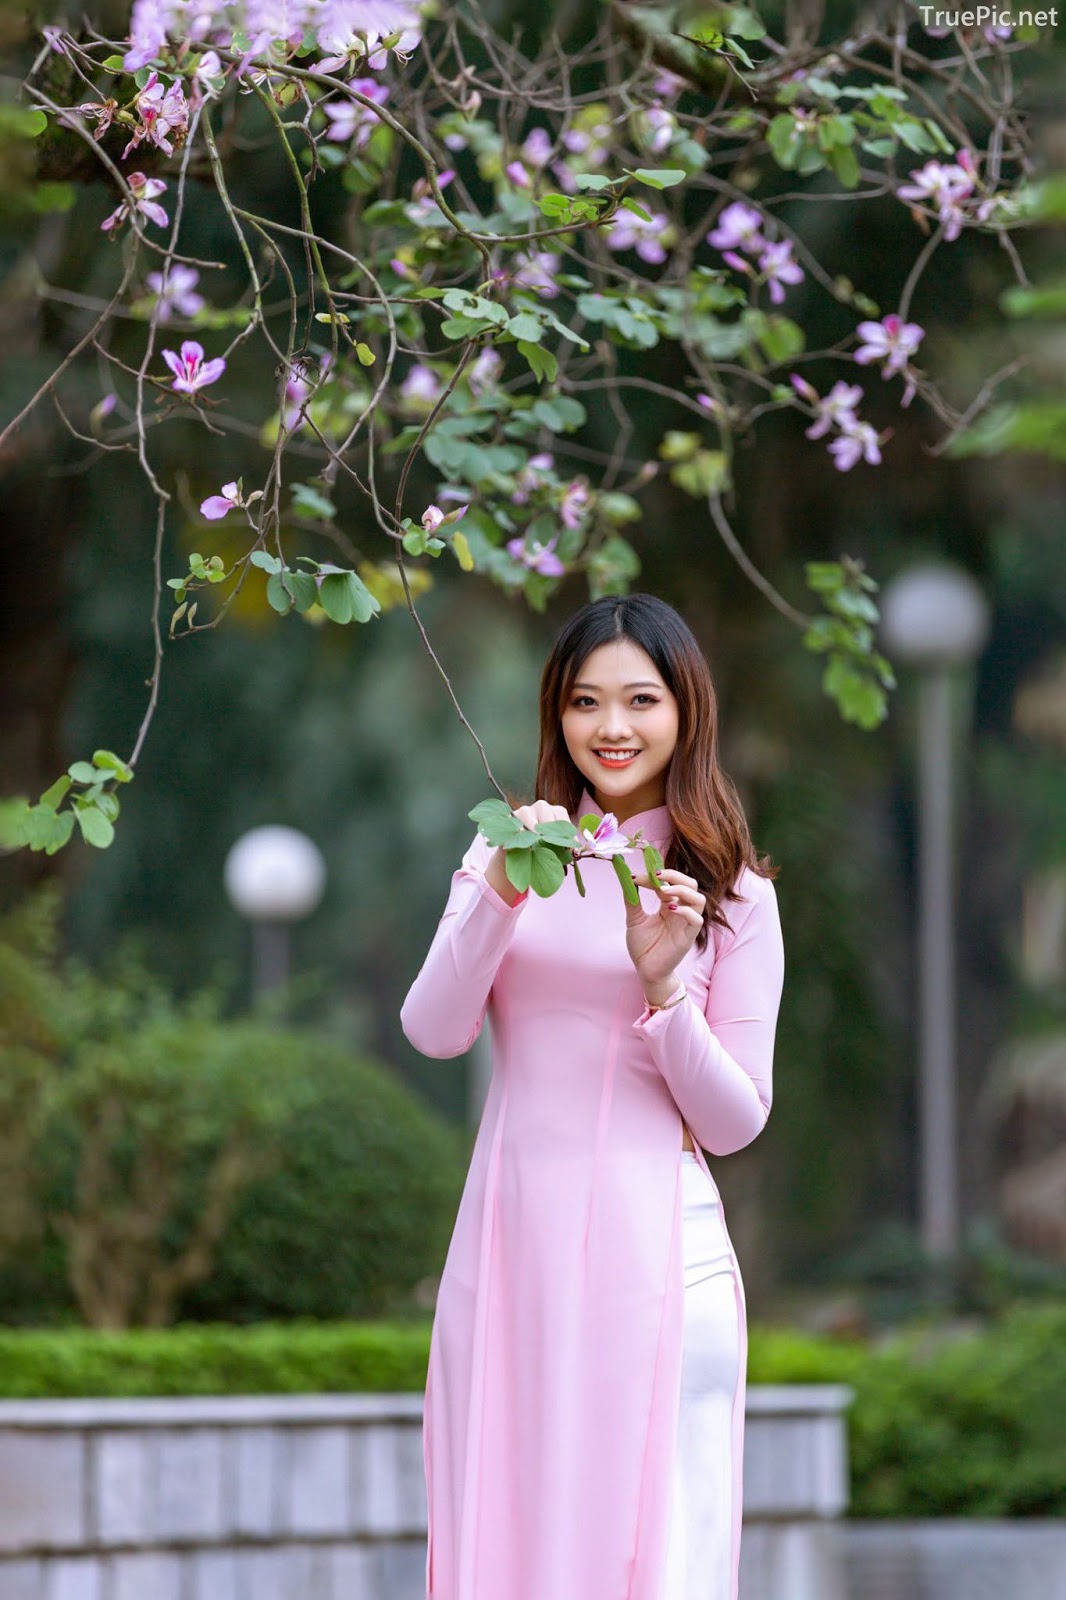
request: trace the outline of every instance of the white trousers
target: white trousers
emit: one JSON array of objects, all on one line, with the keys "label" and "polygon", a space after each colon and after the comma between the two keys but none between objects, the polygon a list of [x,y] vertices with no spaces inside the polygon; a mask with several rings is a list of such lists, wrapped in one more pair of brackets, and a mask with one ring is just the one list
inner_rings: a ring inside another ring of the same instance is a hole
[{"label": "white trousers", "polygon": [[684,1329],[680,1405],[666,1576],[662,1600],[735,1600],[734,1512],[742,1489],[741,1462],[734,1459],[733,1406],[742,1375],[738,1296],[735,1284],[736,1265],[727,1234],[720,1200],[693,1152],[682,1151],[684,1298]]}]

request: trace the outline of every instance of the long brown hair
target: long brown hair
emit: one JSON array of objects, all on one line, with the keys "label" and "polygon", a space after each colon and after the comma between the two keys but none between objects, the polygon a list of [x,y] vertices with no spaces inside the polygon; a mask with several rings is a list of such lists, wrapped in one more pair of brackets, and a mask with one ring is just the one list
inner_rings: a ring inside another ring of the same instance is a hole
[{"label": "long brown hair", "polygon": [[[663,864],[694,877],[706,899],[704,921],[695,945],[704,951],[711,923],[733,930],[720,906],[724,900],[743,901],[734,886],[743,866],[772,881],[780,870],[767,855],[756,855],[736,787],[719,765],[717,699],[709,667],[692,631],[674,608],[654,595],[640,593],[604,596],[585,605],[567,620],[556,638],[542,673],[540,689],[540,744],[534,795],[575,814],[586,781],[570,756],[562,734],[562,716],[574,684],[588,656],[601,645],[626,637],[647,653],[678,702],[678,744],[667,770],[665,799],[674,831]],[[512,806],[529,802],[507,796]]]}]

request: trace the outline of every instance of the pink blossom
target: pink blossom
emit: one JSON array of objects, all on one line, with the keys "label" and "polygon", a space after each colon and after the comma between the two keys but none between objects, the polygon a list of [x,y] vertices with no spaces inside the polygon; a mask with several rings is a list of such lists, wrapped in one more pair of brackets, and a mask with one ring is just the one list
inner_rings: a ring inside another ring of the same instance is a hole
[{"label": "pink blossom", "polygon": [[486,347],[479,354],[467,371],[467,379],[472,390],[476,393],[498,381],[503,369],[503,361],[497,351],[490,347]]},{"label": "pink blossom", "polygon": [[566,570],[562,562],[554,552],[558,537],[556,534],[546,545],[535,539],[528,545],[522,537],[516,537],[507,542],[507,551],[517,561],[545,576],[562,576]]},{"label": "pink blossom", "polygon": [[625,853],[631,849],[626,836],[621,830],[613,813],[607,813],[603,817],[593,833],[586,828],[579,831],[589,847],[585,853],[600,858],[607,858]]},{"label": "pink blossom", "polygon": [[[817,412],[817,418],[814,424],[804,432],[808,439],[821,438],[833,425],[842,428],[855,421],[854,408],[863,398],[863,391],[860,385],[849,385],[843,380],[836,382],[826,397],[821,398],[806,384],[809,394],[805,397],[813,399]],[[798,386],[793,374],[793,386]]]},{"label": "pink blossom", "polygon": [[200,505],[201,515],[209,520],[217,520],[224,517],[241,503],[238,482],[235,480],[222,486],[220,494],[206,498]]},{"label": "pink blossom", "polygon": [[644,147],[651,153],[659,154],[668,149],[673,140],[677,130],[677,124],[673,115],[660,105],[647,107],[642,114]]},{"label": "pink blossom", "polygon": [[173,262],[162,272],[151,272],[146,275],[146,286],[157,295],[156,317],[159,322],[167,322],[173,313],[186,318],[194,317],[205,305],[204,297],[194,290],[199,278],[198,270]]},{"label": "pink blossom", "polygon": [[66,48],[63,42],[63,27],[52,25],[46,25],[41,30],[43,36],[50,49],[55,53],[66,54]]},{"label": "pink blossom", "polygon": [[528,254],[518,254],[515,258],[515,269],[512,274],[512,282],[531,289],[544,299],[555,298],[560,293],[555,280],[560,264],[560,256],[552,252],[541,251]]},{"label": "pink blossom", "polygon": [[758,259],[759,271],[764,275],[769,288],[771,301],[777,305],[785,300],[784,284],[795,284],[803,281],[804,273],[791,256],[792,244],[788,239],[777,243],[765,243]]},{"label": "pink blossom", "polygon": [[652,86],[652,92],[661,100],[671,99],[688,86],[688,80],[666,69],[659,69]]},{"label": "pink blossom", "polygon": [[173,153],[174,147],[170,138],[171,133],[181,143],[187,137],[189,109],[181,84],[176,80],[166,87],[160,80],[157,73],[153,71],[144,87],[134,99],[133,108],[141,118],[122,154],[122,159],[126,159],[132,149],[144,141],[155,145],[169,155]]},{"label": "pink blossom", "polygon": [[841,435],[832,441],[828,447],[838,469],[842,471],[850,470],[861,458],[872,464],[879,464],[881,459],[876,430],[869,424],[851,417],[842,427]]},{"label": "pink blossom", "polygon": [[182,343],[180,356],[168,349],[162,349],[162,356],[175,375],[170,387],[175,391],[190,395],[196,394],[204,387],[217,381],[226,368],[225,358],[217,357],[205,362],[203,348],[197,341],[187,340]]},{"label": "pink blossom", "polygon": [[[446,514],[437,504],[432,504],[425,509],[420,519],[425,532],[434,533],[441,527],[459,522],[469,509],[469,502],[465,502]],[[456,491],[446,491],[442,498],[456,498]]]},{"label": "pink blossom", "polygon": [[724,250],[723,259],[735,269],[749,276],[754,276],[756,269],[752,263],[732,250]]},{"label": "pink blossom", "polygon": [[422,513],[421,520],[423,528],[428,532],[433,532],[443,523],[445,514],[438,505],[432,504]]},{"label": "pink blossom", "polygon": [[853,355],[858,364],[866,364],[876,361],[885,361],[882,376],[886,378],[903,369],[910,355],[914,353],[924,336],[924,329],[916,323],[903,323],[897,314],[889,314],[881,322],[865,321],[858,325],[857,331],[863,342]]},{"label": "pink blossom", "polygon": [[167,185],[163,179],[148,179],[143,172],[135,172],[128,175],[127,182],[131,191],[133,203],[131,208],[129,200],[124,200],[109,217],[100,224],[101,231],[110,231],[123,223],[133,210],[139,211],[149,220],[162,228],[168,225],[168,217],[166,211],[156,203],[156,196],[165,192]]},{"label": "pink blossom", "polygon": [[376,71],[386,65],[390,49],[403,61],[418,44],[421,36],[418,6],[411,0],[326,0],[318,12],[317,39],[320,49],[331,53],[319,63],[321,70],[332,72],[348,67],[354,71],[364,65]]},{"label": "pink blossom", "polygon": [[529,188],[530,184],[529,176],[525,168],[520,161],[515,160],[507,164],[505,172],[511,183],[520,188]]},{"label": "pink blossom", "polygon": [[547,165],[551,155],[553,144],[551,136],[545,128],[536,125],[529,133],[520,148],[520,153],[526,165],[538,170]]},{"label": "pink blossom", "polygon": [[571,481],[565,489],[559,509],[559,515],[565,527],[572,530],[578,529],[584,520],[590,500],[590,494],[587,482],[580,477]]},{"label": "pink blossom", "polygon": [[[89,119],[97,119],[98,123],[93,140],[100,141],[111,125],[114,117],[119,109],[118,101],[111,98],[100,102],[87,102],[76,105],[73,109]],[[65,116],[63,120],[70,120]]]},{"label": "pink blossom", "polygon": [[937,206],[940,222],[945,226],[945,241],[952,241],[958,237],[964,217],[960,203],[971,196],[975,187],[975,176],[969,152],[959,152],[968,159],[952,164],[946,164],[933,160],[926,162],[922,168],[910,171],[912,183],[897,188],[897,195],[901,200],[930,203]]},{"label": "pink blossom", "polygon": [[666,260],[666,252],[660,239],[671,229],[670,219],[662,214],[655,214],[647,221],[631,212],[619,213],[607,236],[606,242],[609,248],[616,251],[634,249],[642,259],[652,264],[660,264]]},{"label": "pink blossom", "polygon": [[760,212],[740,202],[734,202],[725,208],[719,217],[717,226],[706,235],[707,242],[722,250],[740,249],[753,252],[763,249],[765,242],[760,231],[763,219]]},{"label": "pink blossom", "polygon": [[441,381],[433,369],[421,363],[416,363],[411,367],[400,389],[400,396],[409,409],[428,410],[432,408],[440,394],[442,387]]},{"label": "pink blossom", "polygon": [[550,452],[542,452],[529,457],[528,461],[520,470],[516,478],[516,486],[511,496],[511,503],[516,504],[528,503],[531,493],[541,486],[542,475],[554,470],[554,458]]},{"label": "pink blossom", "polygon": [[134,0],[130,21],[129,48],[122,59],[126,72],[135,72],[162,53],[166,44],[168,29],[179,25],[175,14],[179,9],[173,0]]},{"label": "pink blossom", "polygon": [[[372,110],[351,99],[345,99],[337,103],[332,102],[323,105],[322,109],[331,120],[332,125],[326,136],[331,141],[346,143],[354,138],[354,149],[358,151],[365,147],[380,120]],[[388,87],[370,78],[352,79],[351,87],[378,104],[384,104],[390,95]]]}]

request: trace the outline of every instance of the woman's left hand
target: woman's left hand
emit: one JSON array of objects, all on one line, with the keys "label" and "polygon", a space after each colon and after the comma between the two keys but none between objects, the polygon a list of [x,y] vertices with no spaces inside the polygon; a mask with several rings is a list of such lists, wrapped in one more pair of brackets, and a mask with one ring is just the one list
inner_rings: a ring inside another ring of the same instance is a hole
[{"label": "woman's left hand", "polygon": [[[636,886],[653,888],[661,899],[657,912],[646,913],[640,903],[632,905],[625,901],[627,950],[645,988],[668,979],[695,941],[702,926],[706,897],[700,890],[695,879],[676,870],[663,868],[658,875],[665,887],[653,883],[647,873],[632,874]],[[670,902],[676,902],[677,909],[670,909]]]}]

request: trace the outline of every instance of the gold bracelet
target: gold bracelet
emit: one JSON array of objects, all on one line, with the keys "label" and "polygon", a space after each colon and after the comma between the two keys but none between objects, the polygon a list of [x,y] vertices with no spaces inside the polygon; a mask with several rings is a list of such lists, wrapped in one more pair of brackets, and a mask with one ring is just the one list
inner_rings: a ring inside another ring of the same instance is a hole
[{"label": "gold bracelet", "polygon": [[649,1002],[648,1008],[653,1013],[660,1010],[669,1009],[678,1004],[687,997],[687,989],[682,981],[680,992],[666,1003],[659,1005],[653,1005]]}]

